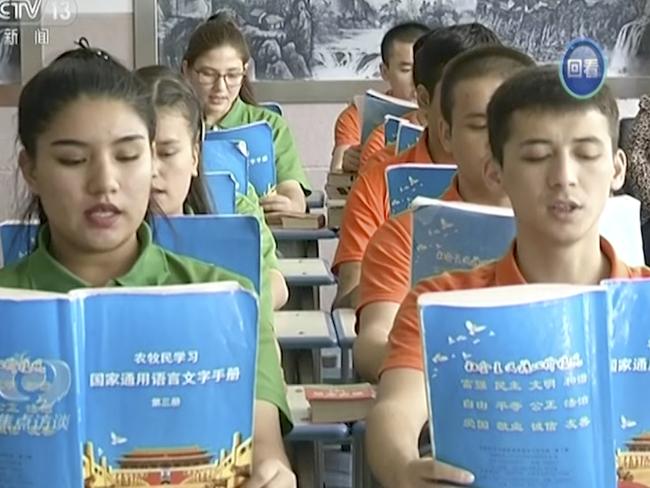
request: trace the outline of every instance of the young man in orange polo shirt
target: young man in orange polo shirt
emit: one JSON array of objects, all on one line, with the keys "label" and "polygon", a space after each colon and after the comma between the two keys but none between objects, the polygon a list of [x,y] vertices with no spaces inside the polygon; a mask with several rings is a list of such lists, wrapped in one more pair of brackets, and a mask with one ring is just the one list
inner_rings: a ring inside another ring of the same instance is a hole
[{"label": "young man in orange polo shirt", "polygon": [[466,50],[480,45],[493,44],[500,44],[496,35],[489,29],[477,23],[453,26],[437,29],[428,34],[423,46],[416,53],[414,70],[422,72],[423,84],[417,87],[418,97],[427,98],[427,128],[415,146],[396,156],[380,151],[386,157],[368,163],[368,167],[357,179],[347,200],[340,232],[340,238],[332,268],[338,279],[337,294],[334,301],[334,308],[345,307],[356,307],[358,301],[357,290],[360,277],[361,263],[368,241],[380,225],[388,219],[389,213],[387,190],[385,180],[385,169],[390,165],[410,162],[433,163],[446,163],[452,160],[448,150],[444,148],[438,136],[438,129],[440,117],[439,93],[440,89],[439,83],[444,67],[452,58]]},{"label": "young man in orange polo shirt", "polygon": [[[383,37],[380,48],[382,60],[380,67],[381,78],[388,83],[390,87],[389,94],[394,97],[406,100],[415,100],[415,92],[412,78],[413,60],[413,45],[417,39],[429,31],[428,27],[422,24],[414,22],[407,22],[391,28]],[[361,152],[361,127],[360,112],[355,104],[351,102],[341,113],[338,117],[334,129],[335,143],[332,155],[331,170],[357,171]]]},{"label": "young man in orange polo shirt", "polygon": [[[384,124],[380,124],[374,128],[361,148],[361,152],[359,156],[359,174],[363,173],[369,162],[382,151],[388,148],[388,154],[395,155],[395,144],[385,145],[386,133],[384,129]],[[422,68],[418,69],[418,65],[414,61],[413,66],[413,84],[416,90],[416,101],[418,105],[418,109],[406,114],[402,117],[412,123],[427,127],[427,109],[429,101],[429,95],[424,88],[425,81],[420,78],[424,75]],[[416,59],[418,50],[422,47],[428,38],[430,33],[437,29],[432,30],[420,37],[413,45],[413,59]]]},{"label": "young man in orange polo shirt", "polygon": [[[445,68],[441,83],[440,98],[442,117],[441,142],[453,155],[458,167],[457,175],[441,199],[449,201],[464,201],[483,205],[504,206],[509,205],[508,199],[498,185],[489,185],[483,174],[491,161],[487,129],[487,106],[492,95],[503,81],[526,67],[534,65],[533,59],[520,51],[504,46],[481,46],[462,53],[450,61]],[[363,258],[359,292],[359,302],[356,310],[358,335],[354,345],[354,367],[364,380],[376,381],[386,350],[388,336],[399,306],[411,287],[412,219],[412,211],[407,211],[386,221],[370,239]]]},{"label": "young man in orange polo shirt", "polygon": [[527,69],[506,81],[497,89],[488,106],[488,126],[490,146],[494,161],[486,175],[502,187],[510,199],[516,219],[517,234],[511,250],[501,259],[473,270],[447,273],[424,280],[408,293],[399,310],[389,338],[389,352],[382,368],[378,401],[368,418],[368,457],[373,471],[383,485],[406,488],[442,486],[447,483],[470,484],[474,479],[472,474],[429,458],[419,458],[418,437],[428,418],[417,304],[418,295],[428,292],[530,283],[550,283],[595,284],[606,278],[650,276],[650,269],[629,267],[618,259],[611,245],[600,237],[598,222],[611,191],[621,188],[625,177],[626,157],[618,147],[618,111],[615,99],[606,84],[592,99],[576,99],[566,92],[559,78],[557,66]]}]

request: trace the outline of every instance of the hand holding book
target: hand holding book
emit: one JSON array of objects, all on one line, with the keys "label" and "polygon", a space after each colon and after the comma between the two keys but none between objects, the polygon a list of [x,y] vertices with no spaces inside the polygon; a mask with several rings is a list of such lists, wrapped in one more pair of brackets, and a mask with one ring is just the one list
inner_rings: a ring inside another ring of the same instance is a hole
[{"label": "hand holding book", "polygon": [[398,486],[401,488],[430,488],[454,485],[462,486],[472,484],[474,480],[474,476],[470,473],[466,471],[441,462],[430,457],[426,457],[410,461],[398,476]]}]

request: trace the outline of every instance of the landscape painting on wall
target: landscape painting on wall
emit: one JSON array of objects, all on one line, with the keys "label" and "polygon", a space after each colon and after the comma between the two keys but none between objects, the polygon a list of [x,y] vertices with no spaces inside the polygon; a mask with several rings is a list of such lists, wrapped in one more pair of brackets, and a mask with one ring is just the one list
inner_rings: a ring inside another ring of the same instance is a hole
[{"label": "landscape painting on wall", "polygon": [[213,13],[227,11],[246,35],[252,50],[254,66],[254,78],[258,80],[342,80],[379,78],[379,45],[384,32],[397,23],[410,20],[420,21],[431,27],[478,21],[494,29],[505,43],[525,50],[540,62],[558,62],[571,39],[588,36],[604,47],[611,76],[650,76],[650,0],[158,0],[158,62],[179,67],[190,33],[199,23]]},{"label": "landscape painting on wall", "polygon": [[13,85],[21,83],[21,60],[20,37],[20,25],[15,19],[3,20],[0,19],[0,85]]}]

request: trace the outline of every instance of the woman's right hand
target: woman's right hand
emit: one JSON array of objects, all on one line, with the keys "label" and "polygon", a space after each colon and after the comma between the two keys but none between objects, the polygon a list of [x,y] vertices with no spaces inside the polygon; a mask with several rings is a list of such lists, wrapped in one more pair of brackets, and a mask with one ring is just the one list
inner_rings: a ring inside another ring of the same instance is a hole
[{"label": "woman's right hand", "polygon": [[471,485],[474,481],[474,476],[469,472],[435,460],[431,456],[414,460],[407,464],[398,475],[399,482],[398,485],[401,488],[440,488],[448,486]]}]

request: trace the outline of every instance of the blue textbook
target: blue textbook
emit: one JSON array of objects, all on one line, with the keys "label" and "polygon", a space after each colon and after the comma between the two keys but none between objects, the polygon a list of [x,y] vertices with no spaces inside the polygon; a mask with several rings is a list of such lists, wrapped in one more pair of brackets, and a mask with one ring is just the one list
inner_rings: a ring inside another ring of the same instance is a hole
[{"label": "blue textbook", "polygon": [[213,172],[206,172],[204,175],[205,186],[207,191],[214,206],[214,210],[219,214],[223,214],[227,215],[236,213],[236,202],[237,184],[231,172],[218,171]]},{"label": "blue textbook", "polygon": [[396,140],[396,153],[400,153],[410,148],[415,145],[425,129],[421,126],[405,120],[399,124]]},{"label": "blue textbook", "polygon": [[456,172],[456,165],[430,164],[419,164],[416,162],[389,166],[386,170],[386,180],[391,216],[407,209],[415,198],[419,196],[434,198],[441,196],[450,184]]},{"label": "blue textbook", "polygon": [[384,145],[387,146],[393,144],[395,144],[397,140],[398,130],[401,122],[406,120],[389,114],[384,116]]},{"label": "blue textbook", "polygon": [[268,122],[260,121],[229,129],[220,129],[207,132],[205,137],[204,146],[215,140],[238,141],[245,141],[248,152],[248,172],[249,180],[253,185],[258,195],[265,195],[276,186],[276,174],[274,142],[272,129]]},{"label": "blue textbook", "polygon": [[[171,251],[222,267],[239,274],[252,282],[256,290],[260,291],[261,261],[261,248],[260,223],[254,216],[244,215],[198,215],[194,216],[159,217],[154,220],[153,231],[154,241]],[[3,256],[3,265],[10,265],[29,253],[34,246],[37,224],[29,224],[13,221],[0,223],[0,244]]]},{"label": "blue textbook", "polygon": [[384,123],[384,117],[387,115],[393,115],[398,117],[402,117],[408,113],[418,109],[417,104],[409,101],[390,96],[374,90],[367,90],[362,100],[360,110],[362,123],[361,126],[361,142],[363,146],[374,128]]},{"label": "blue textbook", "polygon": [[422,279],[452,270],[470,269],[500,257],[506,252],[515,235],[515,223],[511,209],[479,205],[461,202],[450,202],[419,198],[413,202],[413,212],[412,281],[413,285]]},{"label": "blue textbook", "polygon": [[248,160],[248,149],[244,141],[211,139],[208,139],[203,142],[202,151],[202,157],[203,169],[205,173],[218,172],[228,172],[232,174],[236,184],[237,193],[246,194],[249,179]]},{"label": "blue textbook", "polygon": [[261,280],[261,245],[260,222],[252,215],[198,215],[196,216],[182,216],[156,219],[154,230],[154,239],[160,245],[176,253],[188,256],[223,268],[237,273],[251,281],[259,293]]},{"label": "blue textbook", "polygon": [[482,488],[612,488],[616,486],[608,348],[608,311],[606,290],[602,287],[581,287],[565,285],[525,285],[423,294],[419,300],[433,455],[441,461],[467,469],[476,476],[474,486]]},{"label": "blue textbook", "polygon": [[0,310],[3,339],[0,343],[0,483],[3,488],[45,487],[90,488],[176,485],[181,486],[242,486],[251,469],[258,311],[256,297],[235,283],[210,284],[147,288],[80,289],[67,295],[0,289]]},{"label": "blue textbook", "polygon": [[650,306],[650,280],[622,280],[618,281],[606,281],[610,302],[611,318],[610,322],[612,390],[613,408],[614,439],[616,451],[617,471],[620,488],[650,487],[650,410],[647,403],[647,392],[650,387],[650,332],[648,317]]},{"label": "blue textbook", "polygon": [[[516,227],[513,214],[511,209],[458,202],[450,202],[418,197],[412,203],[413,210],[412,283],[414,284],[424,278],[452,270],[469,269],[501,257],[506,253],[515,235]],[[600,232],[614,247],[619,258],[631,265],[643,265],[643,247],[640,232],[640,202],[628,196],[615,196],[608,200],[600,220]]]}]

